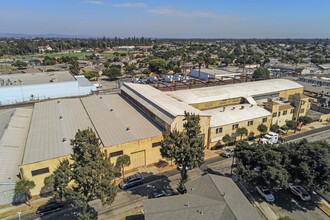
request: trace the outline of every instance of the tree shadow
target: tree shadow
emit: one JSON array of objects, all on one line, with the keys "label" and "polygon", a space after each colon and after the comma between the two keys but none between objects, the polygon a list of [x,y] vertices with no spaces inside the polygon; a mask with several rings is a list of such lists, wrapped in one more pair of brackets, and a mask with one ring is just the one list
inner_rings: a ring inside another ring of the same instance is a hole
[{"label": "tree shadow", "polygon": [[[142,197],[152,198],[154,192],[156,192],[162,190],[168,190],[175,194],[173,189],[172,189],[170,185],[171,182],[166,175],[157,175],[156,178],[148,173],[149,176],[143,179],[143,185],[138,186],[130,188],[126,190],[134,195],[138,195]],[[140,173],[142,177],[146,175],[146,173],[141,172],[143,173]]]}]

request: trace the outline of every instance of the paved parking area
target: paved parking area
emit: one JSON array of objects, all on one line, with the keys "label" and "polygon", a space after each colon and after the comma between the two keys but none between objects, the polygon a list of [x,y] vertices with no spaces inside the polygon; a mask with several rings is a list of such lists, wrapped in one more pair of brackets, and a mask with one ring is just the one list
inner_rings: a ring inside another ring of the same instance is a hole
[{"label": "paved parking area", "polygon": [[[298,197],[294,195],[288,190],[279,190],[275,192],[274,191],[275,201],[273,204],[267,203],[271,210],[278,216],[288,216],[296,220],[329,220],[329,217],[321,210],[311,201],[303,201]],[[260,203],[265,201],[263,199],[252,186],[248,186],[249,191],[256,201]]]}]

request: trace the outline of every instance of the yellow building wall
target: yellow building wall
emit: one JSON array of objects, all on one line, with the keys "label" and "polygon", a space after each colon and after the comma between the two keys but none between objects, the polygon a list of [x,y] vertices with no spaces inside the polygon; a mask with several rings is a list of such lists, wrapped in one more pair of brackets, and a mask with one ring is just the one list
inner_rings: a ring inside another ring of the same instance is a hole
[{"label": "yellow building wall", "polygon": [[279,97],[284,98],[289,98],[289,96],[294,94],[297,93],[303,94],[304,88],[299,88],[295,89],[288,90],[282,91],[280,91]]},{"label": "yellow building wall", "polygon": [[[269,116],[265,117],[257,118],[240,122],[217,127],[211,127],[210,130],[210,140],[218,137],[222,137],[226,135],[231,135],[236,133],[236,129],[233,130],[232,127],[235,124],[239,124],[239,128],[244,127],[248,130],[248,136],[255,136],[260,135],[260,133],[257,128],[260,124],[265,124],[269,130],[271,124],[272,118],[271,116]],[[209,146],[212,147],[217,145],[224,144],[222,141],[214,141],[216,142],[211,142]],[[217,128],[222,128],[222,132],[217,134],[216,131]],[[249,126],[248,125],[248,121],[253,121],[253,125]],[[267,122],[263,123],[263,118],[267,118]],[[238,136],[236,140],[240,140],[240,136]],[[246,139],[246,136],[244,136],[243,139]]]},{"label": "yellow building wall", "polygon": [[[161,141],[163,137],[162,136],[158,136],[140,140],[113,146],[101,148],[101,150],[109,155],[113,152],[123,150],[123,154],[131,156],[131,154],[137,152],[145,150],[145,165],[155,163],[162,159],[160,152],[160,146],[152,147],[152,143],[156,143]],[[32,195],[39,195],[41,190],[44,185],[44,178],[48,176],[54,172],[61,161],[65,159],[70,159],[71,157],[70,155],[62,157],[51,159],[39,162],[24,165],[20,166],[23,176],[24,177],[35,182],[36,186],[31,192]],[[49,167],[49,173],[42,174],[34,176],[33,177],[31,171]],[[118,156],[110,158],[110,161],[115,165]],[[129,170],[134,168],[131,163],[130,167],[125,167],[125,170]]]},{"label": "yellow building wall", "polygon": [[320,122],[329,121],[330,121],[330,114],[323,114],[325,115],[321,115],[319,119]]},{"label": "yellow building wall", "polygon": [[[210,121],[210,116],[200,116],[200,120],[201,132],[204,136],[204,142],[205,146],[208,146],[209,135]],[[183,131],[184,127],[183,129],[184,120],[184,116],[177,116],[173,121],[171,125],[171,129],[172,131],[176,129],[176,130],[181,131]]]},{"label": "yellow building wall", "polygon": [[[272,124],[276,124],[280,126],[280,127],[286,124],[286,121],[291,120],[293,120],[293,113],[291,113],[291,109],[286,109],[287,111],[287,115],[283,115],[283,112],[286,110],[279,111],[275,112],[277,113],[277,116],[272,118]],[[279,112],[280,112],[280,117],[278,116]]]},{"label": "yellow building wall", "polygon": [[191,104],[191,106],[201,110],[209,109],[223,106],[232,105],[238,104],[241,103],[242,99],[242,97],[238,97],[240,98],[227,99],[223,100],[217,100],[209,102],[200,103],[196,104]]}]

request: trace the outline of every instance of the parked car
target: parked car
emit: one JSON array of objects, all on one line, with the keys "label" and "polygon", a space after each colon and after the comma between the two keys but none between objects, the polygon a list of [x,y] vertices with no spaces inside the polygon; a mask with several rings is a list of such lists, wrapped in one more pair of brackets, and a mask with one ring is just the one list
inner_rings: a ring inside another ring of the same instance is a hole
[{"label": "parked car", "polygon": [[101,84],[97,83],[96,84],[92,84],[97,88],[101,88],[103,86]]},{"label": "parked car", "polygon": [[161,191],[157,191],[153,192],[153,198],[157,198],[171,196],[173,195],[172,191],[168,190],[159,190]]},{"label": "parked car", "polygon": [[270,191],[268,188],[261,188],[257,186],[256,188],[258,192],[266,201],[271,203],[275,201],[275,197],[274,196]]},{"label": "parked car", "polygon": [[227,149],[223,151],[220,155],[223,157],[229,158],[230,157],[234,155],[234,149],[232,148],[228,149]]},{"label": "parked car", "polygon": [[48,214],[52,212],[57,211],[63,208],[64,206],[64,204],[63,203],[55,202],[51,202],[47,203],[41,206],[37,209],[36,214],[39,216],[45,216],[43,215]]},{"label": "parked car", "polygon": [[125,190],[134,186],[140,185],[144,183],[142,181],[142,177],[139,173],[135,174],[124,179],[120,182],[119,187],[124,190]]},{"label": "parked car", "polygon": [[281,143],[285,143],[286,142],[284,138],[278,138],[278,142],[276,142],[280,144]]},{"label": "parked car", "polygon": [[306,189],[299,185],[294,185],[293,183],[289,183],[289,187],[291,192],[296,195],[300,197],[301,199],[301,200],[305,201],[309,201],[311,198],[309,194]]}]

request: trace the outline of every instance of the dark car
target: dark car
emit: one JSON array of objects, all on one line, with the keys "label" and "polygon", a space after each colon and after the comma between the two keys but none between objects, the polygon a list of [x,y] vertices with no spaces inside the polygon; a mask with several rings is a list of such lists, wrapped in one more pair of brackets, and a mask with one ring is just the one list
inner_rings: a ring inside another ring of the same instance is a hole
[{"label": "dark car", "polygon": [[120,182],[119,187],[124,190],[125,190],[131,187],[143,184],[142,180],[142,176],[141,175],[137,173],[138,174],[135,174],[124,179]]},{"label": "dark car", "polygon": [[281,143],[285,143],[286,142],[284,138],[278,138],[278,142],[276,142],[280,144]]},{"label": "dark car", "polygon": [[44,216],[44,215],[52,212],[57,211],[63,208],[64,206],[64,204],[59,202],[51,202],[47,203],[43,205],[38,208],[36,214],[39,216]]}]

